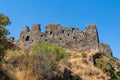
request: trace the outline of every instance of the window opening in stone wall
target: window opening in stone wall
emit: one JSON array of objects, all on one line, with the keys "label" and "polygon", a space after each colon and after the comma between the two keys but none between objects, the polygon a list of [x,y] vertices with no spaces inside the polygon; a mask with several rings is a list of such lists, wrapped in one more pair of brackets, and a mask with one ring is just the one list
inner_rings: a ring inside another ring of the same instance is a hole
[{"label": "window opening in stone wall", "polygon": [[62,30],[62,34],[66,33],[65,32],[65,30]]},{"label": "window opening in stone wall", "polygon": [[47,39],[44,40],[47,41]]},{"label": "window opening in stone wall", "polygon": [[30,41],[30,37],[28,35],[25,40],[28,41]]},{"label": "window opening in stone wall", "polygon": [[43,35],[40,36],[43,37]]},{"label": "window opening in stone wall", "polygon": [[51,30],[50,35],[53,35],[53,32]]},{"label": "window opening in stone wall", "polygon": [[75,37],[72,38],[75,39]]},{"label": "window opening in stone wall", "polygon": [[62,38],[59,39],[62,40]]},{"label": "window opening in stone wall", "polygon": [[72,27],[72,33],[76,32],[75,31],[74,27],[73,29]]},{"label": "window opening in stone wall", "polygon": [[69,32],[68,35],[69,37]]}]

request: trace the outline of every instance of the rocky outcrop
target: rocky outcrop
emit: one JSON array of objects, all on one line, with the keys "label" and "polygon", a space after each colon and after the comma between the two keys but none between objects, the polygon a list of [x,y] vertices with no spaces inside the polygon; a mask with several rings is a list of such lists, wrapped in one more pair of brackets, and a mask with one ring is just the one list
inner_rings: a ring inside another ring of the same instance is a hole
[{"label": "rocky outcrop", "polygon": [[19,48],[20,47],[16,46],[16,42],[14,41],[14,37],[10,37],[9,40],[8,38],[5,44],[5,49],[10,49],[14,50],[19,49]]},{"label": "rocky outcrop", "polygon": [[96,27],[97,26],[93,24],[89,25],[86,26],[86,30],[85,32],[81,30],[77,29],[79,28],[71,27],[69,28],[63,27],[59,24],[48,24],[46,27],[46,28],[45,32],[41,32],[41,29],[39,24],[35,24],[37,25],[33,25],[32,29],[30,30],[28,26],[26,26],[24,27],[22,32],[20,34],[20,38],[18,42],[17,41],[18,46],[26,50],[27,49],[32,45],[38,43],[53,43],[63,48],[74,51],[78,51],[95,50],[99,50],[105,52],[108,56],[112,56],[112,53],[110,47],[108,45],[101,43],[99,43],[98,32]]},{"label": "rocky outcrop", "polygon": [[[81,78],[80,75],[78,75],[74,73],[69,69],[64,66],[59,67],[63,69],[60,69],[58,68],[58,71],[54,72],[50,74],[51,76],[47,80],[84,80]],[[52,74],[52,75],[51,74]]]},{"label": "rocky outcrop", "polygon": [[99,43],[99,47],[100,51],[105,53],[107,56],[111,57],[112,56],[112,52],[110,46],[106,44],[102,43]]}]

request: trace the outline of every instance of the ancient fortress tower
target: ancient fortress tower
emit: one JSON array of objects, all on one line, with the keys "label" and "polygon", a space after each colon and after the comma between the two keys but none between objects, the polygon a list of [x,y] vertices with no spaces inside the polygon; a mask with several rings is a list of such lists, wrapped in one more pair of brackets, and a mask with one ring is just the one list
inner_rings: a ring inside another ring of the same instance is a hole
[{"label": "ancient fortress tower", "polygon": [[80,30],[77,28],[72,27],[68,28],[63,27],[59,24],[48,24],[46,27],[46,28],[45,32],[41,32],[41,28],[39,24],[35,24],[37,25],[33,25],[32,29],[30,30],[28,26],[25,26],[20,34],[20,38],[18,42],[18,46],[24,48],[24,49],[28,49],[31,45],[38,43],[53,43],[65,49],[76,51],[80,51],[93,50],[99,50],[106,53],[108,56],[112,56],[112,53],[110,47],[106,44],[100,43],[99,40],[98,36],[98,32],[96,28],[96,25],[90,24],[92,25],[88,25],[86,26],[86,30],[85,32],[81,30]]}]

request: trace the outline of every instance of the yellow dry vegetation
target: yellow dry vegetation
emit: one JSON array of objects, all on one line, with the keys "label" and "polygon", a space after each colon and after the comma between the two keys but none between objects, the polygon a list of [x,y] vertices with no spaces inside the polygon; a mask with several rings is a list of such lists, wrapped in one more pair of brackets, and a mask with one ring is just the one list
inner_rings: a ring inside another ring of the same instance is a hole
[{"label": "yellow dry vegetation", "polygon": [[[108,76],[99,69],[93,65],[93,64],[90,60],[91,56],[95,55],[98,51],[93,50],[89,51],[81,52],[69,51],[65,51],[71,53],[71,56],[68,58],[67,58],[66,62],[67,60],[70,65],[68,67],[72,72],[78,75],[84,80],[108,80],[109,78],[109,76]],[[14,73],[12,75],[16,76],[12,79],[16,78],[18,80],[36,80],[38,76],[37,75],[33,75],[32,69],[31,71],[31,64],[33,60],[34,62],[34,57],[33,59],[31,55],[32,55],[31,53],[29,54],[28,55],[31,61],[27,61],[30,63],[24,64],[18,64],[17,67],[13,67],[11,66],[13,68],[9,69],[8,73],[13,71]],[[6,61],[9,60],[15,59],[19,59],[19,61],[23,58],[21,57],[25,57],[26,53],[22,50],[15,51],[7,50],[5,55],[4,58]],[[64,60],[62,60],[58,63],[65,66],[67,66],[65,62],[64,64]],[[9,65],[10,66],[10,64],[4,64],[5,66]],[[28,65],[27,67],[24,65]],[[7,66],[6,70],[8,68]],[[36,74],[38,73],[33,73],[35,74]],[[9,73],[8,76],[10,75]],[[6,72],[7,74],[7,71]]]},{"label": "yellow dry vegetation", "polygon": [[90,51],[80,52],[70,51],[66,51],[71,53],[71,56],[68,60],[68,61],[71,65],[71,68],[70,68],[72,72],[73,72],[78,75],[80,75],[80,77],[84,80],[108,80],[109,78],[104,72],[94,66],[92,62],[90,60],[91,56],[95,55],[98,51],[92,50]]}]

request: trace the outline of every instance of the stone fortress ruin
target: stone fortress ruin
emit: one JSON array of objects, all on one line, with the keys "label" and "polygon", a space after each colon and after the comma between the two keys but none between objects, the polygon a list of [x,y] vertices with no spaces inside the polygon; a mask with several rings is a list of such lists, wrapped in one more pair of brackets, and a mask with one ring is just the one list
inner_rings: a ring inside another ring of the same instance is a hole
[{"label": "stone fortress ruin", "polygon": [[99,42],[98,33],[96,26],[96,25],[93,24],[89,25],[86,26],[86,30],[85,32],[81,30],[77,29],[79,28],[71,27],[69,28],[63,27],[59,24],[48,24],[46,27],[46,28],[45,32],[41,32],[41,29],[40,24],[36,24],[34,25],[33,26],[31,30],[30,30],[28,26],[25,26],[20,34],[20,38],[17,43],[19,47],[23,48],[24,49],[29,49],[30,46],[35,44],[38,43],[53,43],[65,49],[76,51],[80,51],[93,50],[98,50],[102,52],[105,52],[108,56],[112,56],[112,53],[110,48],[109,45],[105,44]]}]

